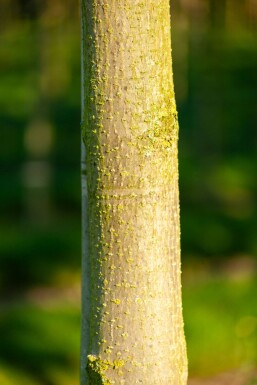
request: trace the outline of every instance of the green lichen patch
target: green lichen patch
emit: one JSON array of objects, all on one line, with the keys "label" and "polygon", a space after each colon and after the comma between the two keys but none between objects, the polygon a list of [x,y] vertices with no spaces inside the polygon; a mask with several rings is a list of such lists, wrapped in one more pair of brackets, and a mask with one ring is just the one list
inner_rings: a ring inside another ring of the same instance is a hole
[{"label": "green lichen patch", "polygon": [[141,147],[145,148],[146,152],[153,152],[156,150],[160,150],[171,149],[173,146],[174,140],[177,141],[178,131],[178,124],[177,113],[173,93],[164,100],[152,105],[151,109],[145,113],[144,123],[146,123],[148,127],[137,139],[141,146]]},{"label": "green lichen patch", "polygon": [[124,360],[118,359],[113,361],[105,359],[101,359],[100,357],[93,355],[88,355],[87,370],[89,378],[89,385],[112,385],[116,383],[109,378],[108,377],[108,373],[106,372],[113,370],[120,370],[124,366],[125,362]]}]

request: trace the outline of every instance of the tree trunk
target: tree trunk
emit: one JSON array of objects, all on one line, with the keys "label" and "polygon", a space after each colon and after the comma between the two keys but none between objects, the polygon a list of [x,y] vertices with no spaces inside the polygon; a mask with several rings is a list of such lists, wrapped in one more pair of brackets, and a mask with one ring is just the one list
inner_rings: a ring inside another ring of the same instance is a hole
[{"label": "tree trunk", "polygon": [[154,385],[185,385],[187,380],[187,365],[181,302],[180,235],[178,189],[178,170],[177,151],[178,127],[172,74],[169,0],[82,0],[83,70],[83,107],[82,130],[86,153],[83,163],[83,176],[86,171],[86,186],[84,180],[83,217],[85,239],[83,243],[83,285],[81,383],[92,385],[100,384],[133,385],[137,384]]}]

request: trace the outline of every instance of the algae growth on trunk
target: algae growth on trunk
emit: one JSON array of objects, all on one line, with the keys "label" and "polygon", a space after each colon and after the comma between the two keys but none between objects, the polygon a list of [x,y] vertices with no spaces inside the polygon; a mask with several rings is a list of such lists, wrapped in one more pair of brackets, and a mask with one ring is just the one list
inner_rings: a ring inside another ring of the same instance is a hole
[{"label": "algae growth on trunk", "polygon": [[178,185],[178,125],[172,73],[169,0],[82,0],[82,141],[82,211],[83,233],[81,374],[81,385],[108,384],[185,385],[187,380],[187,364],[182,312],[181,293],[180,238]]}]

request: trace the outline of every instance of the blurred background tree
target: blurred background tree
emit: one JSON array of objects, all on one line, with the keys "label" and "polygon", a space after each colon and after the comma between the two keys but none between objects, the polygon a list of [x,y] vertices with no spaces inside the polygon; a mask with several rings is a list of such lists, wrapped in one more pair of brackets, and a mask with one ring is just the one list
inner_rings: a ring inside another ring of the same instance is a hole
[{"label": "blurred background tree", "polygon": [[[0,122],[1,126],[0,157],[1,186],[0,193],[0,324],[1,332],[0,355],[0,385],[33,384],[48,385],[72,385],[78,383],[80,315],[79,291],[80,281],[80,37],[79,4],[74,0],[2,0],[0,6]],[[180,180],[185,322],[189,353],[190,375],[199,377],[239,368],[248,371],[257,367],[257,311],[256,304],[257,286],[256,273],[257,239],[257,182],[256,175],[257,153],[257,114],[256,101],[257,79],[257,0],[172,0],[174,74],[180,124]]]}]

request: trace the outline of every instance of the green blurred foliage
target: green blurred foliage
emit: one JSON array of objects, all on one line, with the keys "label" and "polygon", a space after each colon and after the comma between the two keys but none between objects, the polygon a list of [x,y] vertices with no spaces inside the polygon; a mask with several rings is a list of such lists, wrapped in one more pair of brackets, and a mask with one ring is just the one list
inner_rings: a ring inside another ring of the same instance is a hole
[{"label": "green blurred foliage", "polygon": [[[224,257],[236,254],[256,255],[256,202],[257,184],[255,176],[256,165],[257,125],[256,93],[257,85],[257,67],[256,24],[249,13],[249,2],[206,1],[201,3],[203,7],[198,15],[192,6],[185,17],[182,9],[179,19],[173,21],[179,32],[173,31],[174,39],[174,71],[180,117],[180,174],[182,226],[182,249],[185,255],[197,254],[201,256]],[[181,74],[184,70],[184,81]],[[184,47],[180,48],[181,40]]]},{"label": "green blurred foliage", "polygon": [[[78,382],[79,332],[79,307],[76,299],[75,305],[58,302],[52,307],[39,296],[36,301],[27,301],[27,295],[34,287],[49,286],[61,290],[78,282],[80,271],[80,43],[79,4],[74,0],[2,0],[0,7],[0,122],[1,126],[0,155],[1,188],[0,193],[0,327],[2,331],[0,347],[0,383],[4,385],[72,385]],[[256,101],[257,79],[257,16],[255,0],[174,0],[172,5],[174,77],[180,124],[180,172],[182,247],[183,260],[190,274],[185,274],[184,291],[185,322],[188,344],[191,374],[208,374],[244,364],[256,365],[256,281],[251,278],[239,282],[215,277],[206,271],[236,256],[249,256],[254,260],[257,254],[257,181],[256,176],[257,152],[257,114]],[[190,277],[199,274],[203,263],[203,278],[192,282]]]},{"label": "green blurred foliage", "polygon": [[257,310],[255,305],[256,301],[257,284],[256,279],[231,279],[227,276],[220,277],[208,277],[208,279],[200,279],[200,283],[195,280],[190,285],[186,284],[184,288],[184,304],[185,330],[187,339],[189,364],[190,375],[208,375],[241,367],[252,368],[256,367],[257,361],[257,353],[256,349],[257,339]]},{"label": "green blurred foliage", "polygon": [[20,384],[25,385],[58,384],[69,385],[79,383],[79,375],[78,371],[79,363],[79,339],[80,321],[79,308],[65,304],[58,304],[51,308],[44,308],[41,304],[37,306],[25,302],[18,306],[10,306],[6,308],[0,319],[0,327],[4,329],[5,333],[1,337],[0,353],[1,357],[0,368],[0,379],[2,385],[9,385]]}]

